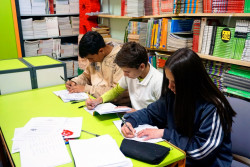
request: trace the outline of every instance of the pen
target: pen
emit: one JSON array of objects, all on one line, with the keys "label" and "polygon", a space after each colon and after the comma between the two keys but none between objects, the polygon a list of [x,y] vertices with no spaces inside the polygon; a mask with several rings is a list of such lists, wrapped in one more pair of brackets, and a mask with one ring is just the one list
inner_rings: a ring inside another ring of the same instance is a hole
[{"label": "pen", "polygon": [[80,100],[78,101],[71,101],[71,105],[72,104],[78,103],[84,101],[86,100]]},{"label": "pen", "polygon": [[117,113],[116,113],[119,118],[120,118],[123,123],[123,125],[124,123],[126,127],[133,133],[132,131],[126,123],[124,119],[125,118],[123,118]]},{"label": "pen", "polygon": [[79,106],[78,108],[82,108],[87,106],[85,105],[81,105],[83,106]]},{"label": "pen", "polygon": [[68,82],[63,78],[60,74],[60,78],[65,82]]},{"label": "pen", "polygon": [[97,137],[101,136],[97,134],[96,134],[83,130],[80,131],[91,134]]}]

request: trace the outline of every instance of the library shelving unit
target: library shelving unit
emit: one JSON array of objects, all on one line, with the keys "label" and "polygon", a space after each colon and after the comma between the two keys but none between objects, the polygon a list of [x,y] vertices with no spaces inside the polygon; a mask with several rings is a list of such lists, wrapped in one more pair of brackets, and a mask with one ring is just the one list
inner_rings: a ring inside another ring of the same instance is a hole
[{"label": "library shelving unit", "polygon": [[[29,38],[25,39],[23,36],[22,26],[21,23],[21,19],[30,18],[36,19],[39,20],[44,17],[58,17],[75,16],[79,16],[79,13],[72,13],[54,14],[21,14],[20,11],[19,0],[15,0],[16,9],[18,26],[19,33],[20,39],[20,43],[21,47],[22,57],[26,57],[25,53],[24,42],[27,41],[37,40],[44,39],[54,39],[59,38],[63,41],[61,42],[66,42],[77,43],[78,41],[78,35],[58,36],[43,37],[35,38]],[[76,59],[78,57],[73,55],[68,58],[72,58]]]},{"label": "library shelving unit", "polygon": [[[173,14],[155,15],[146,16],[136,17],[121,16],[115,15],[103,15],[105,14],[98,15],[98,17],[103,18],[122,19],[143,19],[158,18],[162,18],[166,17],[170,18],[175,17],[235,17],[246,18],[250,18],[250,13],[191,13],[189,14],[185,13],[182,13],[178,14]],[[231,59],[217,57],[210,55],[206,55],[198,53],[197,54],[203,59],[221,62],[225,63],[238,65],[248,67],[250,67],[250,62],[248,61],[246,61]],[[168,52],[173,52],[172,50],[158,49],[146,48],[146,49],[151,51]]]}]

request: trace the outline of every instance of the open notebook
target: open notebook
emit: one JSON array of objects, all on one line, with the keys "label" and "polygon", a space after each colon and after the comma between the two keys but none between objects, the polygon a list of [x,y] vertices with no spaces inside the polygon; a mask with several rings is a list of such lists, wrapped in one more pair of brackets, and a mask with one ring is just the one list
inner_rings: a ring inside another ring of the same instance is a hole
[{"label": "open notebook", "polygon": [[69,93],[69,91],[67,90],[61,90],[59,91],[54,91],[53,93],[59,97],[65,102],[74,101],[82,100],[86,100],[88,98],[88,94],[83,92],[81,93]]},{"label": "open notebook", "polygon": [[125,112],[131,110],[131,108],[127,107],[121,107],[117,108],[117,106],[111,103],[103,103],[105,104],[100,104],[95,107],[95,109],[91,110],[87,109],[87,107],[83,108],[92,115],[100,115],[112,113]]}]

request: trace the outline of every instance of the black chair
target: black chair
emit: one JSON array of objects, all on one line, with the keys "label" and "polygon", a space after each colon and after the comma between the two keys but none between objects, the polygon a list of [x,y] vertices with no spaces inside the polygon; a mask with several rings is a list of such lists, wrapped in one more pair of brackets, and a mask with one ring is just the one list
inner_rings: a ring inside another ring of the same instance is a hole
[{"label": "black chair", "polygon": [[232,107],[235,111],[237,114],[235,118],[234,116],[234,121],[232,127],[231,139],[232,141],[232,148],[233,158],[232,167],[249,167],[250,165],[250,102],[248,102],[244,100],[232,97],[227,98]]}]

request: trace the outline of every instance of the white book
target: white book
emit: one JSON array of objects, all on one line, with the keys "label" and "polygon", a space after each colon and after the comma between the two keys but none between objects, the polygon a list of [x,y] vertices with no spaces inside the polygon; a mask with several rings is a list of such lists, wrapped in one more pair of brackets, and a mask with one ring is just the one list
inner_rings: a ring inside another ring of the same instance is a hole
[{"label": "white book", "polygon": [[104,135],[102,136],[101,136],[89,139],[74,140],[70,140],[69,143],[76,167],[107,167],[107,166],[112,167],[132,167],[133,165],[130,159],[126,158],[120,150],[115,140],[109,135]]},{"label": "white book", "polygon": [[111,103],[103,103],[105,104],[100,104],[98,105],[92,110],[87,109],[87,107],[83,108],[92,115],[99,115],[97,114],[101,115],[105,114],[116,113],[129,111],[132,109],[128,107],[118,107],[115,105]]},{"label": "white book", "polygon": [[65,102],[73,101],[78,100],[86,100],[88,98],[88,94],[83,92],[81,93],[69,93],[69,91],[67,90],[61,90],[59,91],[54,91],[53,93],[59,97]]}]

